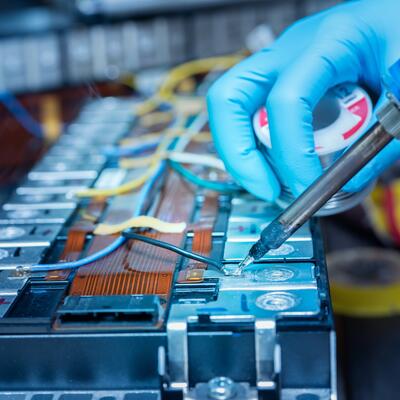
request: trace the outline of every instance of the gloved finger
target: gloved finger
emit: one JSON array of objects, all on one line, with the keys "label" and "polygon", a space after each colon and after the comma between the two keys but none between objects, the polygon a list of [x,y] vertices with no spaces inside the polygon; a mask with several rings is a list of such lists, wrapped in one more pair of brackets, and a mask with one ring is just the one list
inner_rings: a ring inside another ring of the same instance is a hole
[{"label": "gloved finger", "polygon": [[313,109],[329,88],[339,83],[347,81],[356,81],[359,64],[353,53],[340,41],[322,36],[282,72],[270,93],[267,104],[271,134],[272,152],[279,174],[295,196],[301,194],[323,171],[317,154],[314,147],[313,123]]},{"label": "gloved finger", "polygon": [[[396,161],[400,159],[400,141],[396,138],[383,149],[357,174],[344,186],[343,190],[350,192],[356,192],[361,190],[371,183],[376,179],[388,168]],[[383,94],[377,104],[376,109],[379,109],[385,100],[387,95]],[[370,125],[371,127],[376,121],[376,117],[374,117]]]},{"label": "gloved finger", "polygon": [[277,53],[266,49],[250,57],[237,65],[223,75],[211,88],[207,97],[210,127],[217,150],[230,174],[246,189],[253,194],[268,201],[274,201],[280,192],[280,185],[271,167],[257,148],[256,142],[252,125],[252,116],[263,104],[276,77],[279,60]]}]

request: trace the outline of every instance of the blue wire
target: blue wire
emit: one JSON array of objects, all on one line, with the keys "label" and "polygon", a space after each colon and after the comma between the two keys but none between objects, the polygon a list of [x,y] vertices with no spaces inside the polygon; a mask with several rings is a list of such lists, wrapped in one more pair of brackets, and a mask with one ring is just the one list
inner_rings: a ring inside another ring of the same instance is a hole
[{"label": "blue wire", "polygon": [[125,238],[121,236],[109,245],[103,249],[91,255],[76,261],[62,263],[48,264],[37,264],[30,267],[30,272],[44,272],[58,270],[71,269],[75,269],[85,265],[96,261],[108,255],[125,243]]},{"label": "blue wire", "polygon": [[[62,263],[48,264],[37,264],[30,267],[30,272],[43,272],[68,269],[75,269],[96,261],[110,254],[124,244],[126,240],[122,235],[104,249],[103,249],[91,255],[76,261]],[[139,193],[139,196],[137,200],[137,205],[133,214],[133,218],[142,214],[145,202],[150,193],[153,186],[166,169],[167,165],[166,161],[162,161],[156,171],[143,187]]]},{"label": "blue wire", "polygon": [[18,100],[16,97],[9,92],[0,92],[0,101],[14,117],[26,130],[34,136],[42,140],[44,135],[41,125],[35,120]]}]

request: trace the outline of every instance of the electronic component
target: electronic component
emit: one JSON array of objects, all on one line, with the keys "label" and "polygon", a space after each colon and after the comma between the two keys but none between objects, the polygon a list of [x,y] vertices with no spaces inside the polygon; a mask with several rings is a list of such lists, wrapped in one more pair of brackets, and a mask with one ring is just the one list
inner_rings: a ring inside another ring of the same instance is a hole
[{"label": "electronic component", "polygon": [[80,328],[85,329],[89,329],[93,327],[101,327],[102,329],[117,328],[124,329],[122,328],[132,329],[136,324],[142,329],[145,325],[149,328],[156,327],[160,325],[163,312],[160,302],[160,298],[153,295],[121,295],[117,296],[67,296],[63,304],[57,311],[56,329],[75,329]]}]

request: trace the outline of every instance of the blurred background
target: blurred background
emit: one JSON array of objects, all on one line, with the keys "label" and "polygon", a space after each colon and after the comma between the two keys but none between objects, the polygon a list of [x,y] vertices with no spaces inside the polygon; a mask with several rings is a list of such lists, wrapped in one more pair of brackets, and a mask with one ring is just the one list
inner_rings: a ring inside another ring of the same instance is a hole
[{"label": "blurred background", "polygon": [[334,4],[337,1],[302,0],[46,0],[16,0],[0,3],[0,90],[8,90],[19,93],[52,89],[67,85],[76,85],[90,80],[98,82],[117,79],[127,73],[134,73],[146,68],[167,67],[189,59],[229,53],[244,49],[248,43],[248,34],[260,24],[267,25],[276,35],[298,18]]},{"label": "blurred background", "polygon": [[136,91],[145,94],[153,92],[166,72],[173,66],[189,60],[238,52],[252,52],[267,45],[286,27],[298,18],[332,5],[336,1],[302,0],[15,0],[0,2],[0,119],[1,123],[0,138],[0,184],[2,188],[0,200],[8,195],[7,189],[12,187],[62,131],[63,124],[74,117],[83,103],[90,97],[128,94]]}]

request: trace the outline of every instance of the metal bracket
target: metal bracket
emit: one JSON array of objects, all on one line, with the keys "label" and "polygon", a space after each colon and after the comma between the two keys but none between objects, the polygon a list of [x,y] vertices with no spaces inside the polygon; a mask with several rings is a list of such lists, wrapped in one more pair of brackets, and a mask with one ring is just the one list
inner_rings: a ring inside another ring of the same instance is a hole
[{"label": "metal bracket", "polygon": [[168,370],[170,378],[170,384],[171,388],[178,389],[187,390],[188,386],[188,349],[187,326],[186,320],[176,321],[167,322],[168,357],[167,355],[168,365]]},{"label": "metal bracket", "polygon": [[[277,357],[278,349],[276,342],[276,324],[274,320],[257,319],[255,322],[255,355],[257,379],[257,387],[260,389],[274,389],[276,385],[274,378],[276,369],[280,363],[274,361]],[[280,355],[278,354],[279,362],[280,360]]]}]

